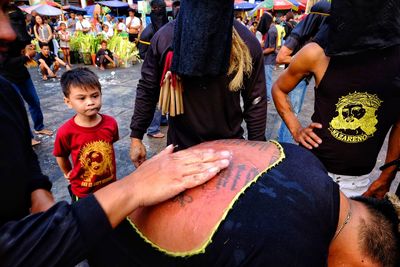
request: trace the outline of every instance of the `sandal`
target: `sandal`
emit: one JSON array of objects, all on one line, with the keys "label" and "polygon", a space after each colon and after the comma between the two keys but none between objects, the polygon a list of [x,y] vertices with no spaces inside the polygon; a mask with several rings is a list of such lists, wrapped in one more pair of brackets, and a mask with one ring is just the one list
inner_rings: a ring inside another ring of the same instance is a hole
[{"label": "sandal", "polygon": [[37,131],[35,129],[34,133],[40,135],[52,136],[53,135],[53,131],[47,129],[44,129]]},{"label": "sandal", "polygon": [[32,147],[35,146],[39,145],[41,142],[41,141],[33,139],[31,139],[31,145]]},{"label": "sandal", "polygon": [[155,134],[148,134],[150,133],[146,134],[150,137],[155,138],[163,138],[165,135],[163,133],[159,132]]}]

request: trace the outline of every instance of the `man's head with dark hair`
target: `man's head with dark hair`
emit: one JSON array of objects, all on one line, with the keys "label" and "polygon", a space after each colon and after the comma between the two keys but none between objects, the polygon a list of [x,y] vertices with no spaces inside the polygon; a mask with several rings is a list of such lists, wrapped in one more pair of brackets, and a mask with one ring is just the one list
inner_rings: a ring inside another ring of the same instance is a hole
[{"label": "man's head with dark hair", "polygon": [[61,87],[64,95],[67,99],[69,96],[71,87],[75,87],[87,89],[95,89],[101,91],[101,85],[98,79],[97,75],[87,68],[83,67],[79,67],[68,71],[63,74],[60,81]]},{"label": "man's head with dark hair", "polygon": [[364,204],[369,212],[369,217],[361,221],[359,227],[359,243],[361,251],[375,262],[379,263],[383,266],[388,267],[400,266],[400,247],[399,224],[399,218],[389,200],[378,200],[373,198],[355,197],[353,199]]},{"label": "man's head with dark hair", "polygon": [[293,12],[289,11],[288,13],[287,11],[285,18],[286,16],[286,21],[290,21],[290,20],[294,19],[294,15]]}]

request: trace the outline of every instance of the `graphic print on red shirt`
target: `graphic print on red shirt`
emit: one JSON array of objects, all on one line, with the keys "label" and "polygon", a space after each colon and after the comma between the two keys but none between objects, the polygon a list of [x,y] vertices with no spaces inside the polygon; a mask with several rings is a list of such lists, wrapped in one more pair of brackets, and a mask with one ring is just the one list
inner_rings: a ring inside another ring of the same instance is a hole
[{"label": "graphic print on red shirt", "polygon": [[115,155],[113,147],[113,143],[119,139],[117,122],[111,117],[106,115],[102,115],[102,121],[97,125],[93,127],[81,127],[74,122],[74,117],[69,120],[58,130],[55,142],[53,154],[57,157],[67,157],[71,156],[73,167],[69,179],[73,194],[81,198],[95,191],[116,180],[116,172]]}]

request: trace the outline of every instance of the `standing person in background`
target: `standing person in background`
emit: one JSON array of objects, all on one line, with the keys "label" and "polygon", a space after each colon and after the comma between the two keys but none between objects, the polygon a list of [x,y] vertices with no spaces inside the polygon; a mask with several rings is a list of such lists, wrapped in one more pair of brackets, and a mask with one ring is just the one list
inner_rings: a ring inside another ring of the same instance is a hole
[{"label": "standing person in background", "polygon": [[290,11],[286,13],[285,17],[285,21],[283,26],[285,29],[286,37],[284,37],[284,41],[290,35],[292,31],[295,27],[297,24],[298,23],[294,20],[294,16],[293,12]]},{"label": "standing person in background", "polygon": [[[319,43],[321,47],[325,48],[326,42],[323,37],[327,30],[326,20],[330,12],[330,2],[323,0],[318,2],[312,7],[310,12],[303,21],[301,21],[287,38],[285,42],[279,51],[276,60],[278,64],[286,64],[287,67],[294,56],[304,45],[313,40]],[[308,76],[302,80],[296,86],[289,94],[292,109],[297,117],[301,111],[304,100],[306,94],[307,86],[311,77]],[[295,142],[289,130],[283,120],[278,131],[278,142],[286,142],[293,143]],[[319,33],[320,37],[318,38],[313,38]]]},{"label": "standing person in background", "polygon": [[[155,33],[168,22],[166,7],[164,0],[153,0],[150,2],[151,10],[150,15],[151,23],[148,25],[146,27],[141,34],[138,44],[139,53],[140,57],[144,60],[148,49],[150,46],[151,40]],[[160,127],[162,119],[162,114],[158,107],[157,107],[155,111],[153,119],[147,131],[147,135],[154,138],[163,138],[165,135],[160,131]]]},{"label": "standing person in background", "polygon": [[[109,26],[108,27],[107,33],[106,31],[108,37],[111,38],[114,34],[114,30],[116,26],[116,24],[113,20],[113,19],[110,14],[108,14],[104,17],[106,17],[106,21],[103,23],[103,27],[105,25]],[[104,28],[103,29],[104,31]]]},{"label": "standing person in background", "polygon": [[66,24],[65,22],[61,22],[60,25],[60,29],[58,33],[58,34],[60,41],[60,47],[64,56],[64,61],[70,66],[71,66],[70,55],[70,44],[69,46],[70,40],[70,32],[66,30]]},{"label": "standing person in background", "polygon": [[129,41],[132,42],[136,42],[142,26],[142,24],[141,20],[137,17],[135,15],[135,10],[130,8],[131,9],[128,9],[129,16],[127,17],[125,22],[127,30],[129,34]]},{"label": "standing person in background", "polygon": [[[36,54],[35,47],[30,43],[31,39],[26,33],[24,25],[24,16],[20,10],[17,7],[14,11],[9,13],[9,15],[13,29],[18,33],[18,39],[12,43],[8,43],[8,52],[4,54],[0,64],[0,74],[9,81],[13,82],[19,92],[28,105],[33,124],[34,134],[51,136],[53,132],[45,128],[44,123],[44,119],[40,104],[40,100],[30,75],[25,65],[26,63],[34,58]],[[41,141],[35,140],[31,132],[31,142],[32,146],[40,144]]]},{"label": "standing person in background", "polygon": [[[194,145],[204,141],[227,138],[244,138],[244,131],[241,125],[245,120],[248,132],[247,139],[252,140],[265,140],[265,135],[267,108],[265,89],[265,83],[263,55],[259,42],[247,28],[233,18],[233,1],[229,0],[220,1],[210,0],[188,0],[182,2],[177,19],[170,22],[156,32],[152,39],[141,70],[141,78],[137,87],[137,93],[134,113],[131,120],[131,159],[136,167],[143,163],[146,158],[146,150],[143,144],[142,139],[153,118],[154,111],[159,100],[161,81],[168,80],[168,76],[163,77],[163,72],[171,71],[172,75],[172,82],[176,79],[181,80],[175,85],[183,89],[181,95],[177,91],[178,99],[182,99],[183,113],[175,116],[169,116],[168,125],[167,143],[177,145],[176,149],[180,150]],[[209,29],[211,25],[218,25],[212,33]],[[191,23],[183,23],[190,19]]]},{"label": "standing person in background", "polygon": [[284,42],[284,38],[286,35],[285,29],[282,25],[281,27],[281,22],[279,18],[277,17],[276,17],[274,22],[276,27],[278,36],[277,37],[277,50],[278,52],[281,48]]},{"label": "standing person in background", "polygon": [[125,36],[127,33],[127,28],[123,18],[118,18],[117,29],[117,33],[122,36]]},{"label": "standing person in background", "polygon": [[70,17],[67,22],[68,27],[68,31],[69,31],[71,36],[74,36],[75,32],[77,19],[76,16],[75,12],[72,11],[69,13]]},{"label": "standing person in background", "polygon": [[49,24],[46,23],[40,15],[36,15],[35,18],[36,23],[34,26],[34,33],[36,38],[39,42],[39,46],[46,44],[49,46],[50,51],[54,53],[54,45],[52,40],[53,38],[53,32]]},{"label": "standing person in background", "polygon": [[[400,9],[400,2],[396,0],[371,0],[367,2],[356,0],[344,0],[340,1],[332,1],[332,7],[328,22],[328,35],[327,45],[324,50],[317,42],[310,43],[303,47],[292,60],[289,66],[280,76],[274,85],[273,94],[276,107],[296,141],[306,148],[311,150],[323,163],[333,180],[339,184],[341,189],[347,196],[362,195],[372,183],[370,173],[373,169],[385,138],[391,127],[394,127],[390,136],[386,161],[390,162],[399,158],[399,148],[394,140],[399,140],[398,126],[400,121],[400,82]],[[303,127],[290,106],[287,95],[304,77],[311,74],[315,77],[315,104],[311,124]],[[371,16],[375,16],[378,21],[370,20]],[[356,7],[357,12],[347,7]],[[372,188],[371,193],[379,188]]]},{"label": "standing person in background", "polygon": [[173,19],[176,19],[179,13],[180,5],[180,0],[173,0],[172,7],[172,11]]},{"label": "standing person in background", "polygon": [[76,21],[75,31],[77,32],[81,32],[85,34],[90,33],[91,29],[91,25],[89,21],[85,19],[84,18],[82,13],[78,13],[77,17],[78,19],[77,23]]},{"label": "standing person in background", "polygon": [[264,37],[263,51],[264,59],[265,70],[266,86],[266,92],[267,100],[269,103],[272,99],[271,91],[273,82],[272,79],[272,74],[275,67],[276,62],[277,48],[277,35],[278,37],[277,29],[273,22],[272,24],[273,19],[272,15],[266,12],[261,18],[258,27],[258,31],[260,31]]}]

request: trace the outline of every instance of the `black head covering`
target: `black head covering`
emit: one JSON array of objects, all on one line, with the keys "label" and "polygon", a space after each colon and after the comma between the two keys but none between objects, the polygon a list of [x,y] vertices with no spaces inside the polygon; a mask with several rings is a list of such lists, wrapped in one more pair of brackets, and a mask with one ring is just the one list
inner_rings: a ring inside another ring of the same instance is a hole
[{"label": "black head covering", "polygon": [[297,43],[296,47],[293,50],[295,54],[298,50],[302,47],[311,39],[316,36],[321,29],[323,24],[326,23],[326,19],[328,18],[330,10],[330,3],[324,0],[319,2],[318,2],[311,8],[311,12],[307,15],[305,19],[300,22],[292,31],[289,38],[294,38]]},{"label": "black head covering", "polygon": [[270,14],[266,13],[265,12],[262,16],[258,25],[257,31],[261,32],[263,36],[264,35],[268,32],[268,31],[273,20],[273,18]]},{"label": "black head covering", "polygon": [[31,43],[31,38],[27,32],[26,27],[25,20],[25,16],[21,10],[16,6],[12,5],[10,8],[9,14],[8,14],[12,28],[16,34],[16,39],[10,47],[11,48],[15,48],[19,50],[23,49],[26,45]]},{"label": "black head covering", "polygon": [[168,24],[168,19],[167,15],[166,6],[164,0],[152,0],[150,3],[151,8],[150,19],[156,33],[162,26],[164,26],[167,22]]},{"label": "black head covering", "polygon": [[323,0],[314,4],[311,8],[310,13],[315,13],[330,14],[331,5],[330,2],[326,1],[327,0]]},{"label": "black head covering", "polygon": [[400,44],[400,0],[337,0],[332,2],[331,15],[328,20],[329,26],[329,30],[328,43],[326,53],[329,56],[347,55],[354,54],[374,49],[381,49]]},{"label": "black head covering", "polygon": [[228,70],[232,40],[233,12],[233,0],[182,0],[181,2],[179,14],[176,20],[174,34],[173,49],[174,53],[171,70],[180,75],[201,77],[202,76],[216,76],[226,74]]}]

